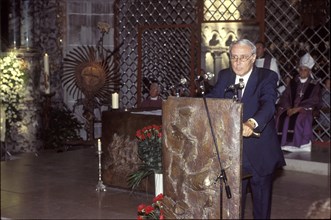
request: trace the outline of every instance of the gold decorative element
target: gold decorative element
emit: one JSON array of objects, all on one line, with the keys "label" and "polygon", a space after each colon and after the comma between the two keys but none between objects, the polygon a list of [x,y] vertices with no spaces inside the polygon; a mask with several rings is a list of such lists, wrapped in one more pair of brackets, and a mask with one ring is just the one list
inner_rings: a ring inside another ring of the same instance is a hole
[{"label": "gold decorative element", "polygon": [[97,26],[100,31],[102,34],[107,33],[108,33],[110,29],[110,25],[108,23],[102,22],[98,22]]},{"label": "gold decorative element", "polygon": [[110,26],[106,23],[98,22],[98,28],[102,35],[95,47],[91,46],[80,46],[70,51],[64,59],[64,72],[62,76],[62,83],[64,87],[77,101],[74,107],[78,104],[83,104],[83,116],[87,121],[85,125],[87,132],[87,139],[90,140],[94,138],[94,108],[100,108],[102,105],[110,103],[111,94],[115,91],[119,90],[120,80],[120,76],[114,54],[118,51],[119,47],[112,51],[103,47],[103,38],[105,33],[108,33]]},{"label": "gold decorative element", "polygon": [[111,93],[114,92],[119,85],[120,77],[113,59],[112,55],[102,59],[99,55],[98,51],[94,47],[88,46],[80,46],[69,53],[65,59],[64,57],[64,73],[62,79],[63,84],[70,94],[78,98],[82,97],[80,93],[84,94],[86,98],[87,97],[92,97],[100,101],[106,101]]}]

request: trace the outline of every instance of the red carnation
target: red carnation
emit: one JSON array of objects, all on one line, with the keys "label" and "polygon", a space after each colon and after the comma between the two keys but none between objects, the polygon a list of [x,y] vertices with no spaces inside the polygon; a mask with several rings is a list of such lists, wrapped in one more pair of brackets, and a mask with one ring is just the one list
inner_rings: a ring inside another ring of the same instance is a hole
[{"label": "red carnation", "polygon": [[146,206],[145,204],[140,204],[138,207],[138,212],[142,212],[143,210]]},{"label": "red carnation", "polygon": [[154,207],[149,205],[150,206],[146,206],[145,208],[145,212],[147,215],[154,211]]},{"label": "red carnation", "polygon": [[150,125],[146,127],[148,130],[152,129],[153,127]]},{"label": "red carnation", "polygon": [[159,201],[163,200],[163,195],[161,192],[160,194],[156,196],[153,200],[153,203],[155,203]]}]

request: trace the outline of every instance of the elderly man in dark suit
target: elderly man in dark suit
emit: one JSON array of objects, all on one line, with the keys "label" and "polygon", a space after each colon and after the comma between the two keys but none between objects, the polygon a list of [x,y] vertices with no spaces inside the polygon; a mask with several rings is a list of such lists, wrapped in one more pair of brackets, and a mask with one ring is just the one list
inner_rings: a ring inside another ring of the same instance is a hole
[{"label": "elderly man in dark suit", "polygon": [[[256,47],[252,42],[246,39],[242,39],[230,44],[230,55],[231,67],[220,71],[218,76],[218,80],[213,89],[206,97],[213,98],[233,98],[237,89],[231,90],[231,88],[238,88],[230,85],[240,85],[240,81],[243,80],[245,85],[243,89],[239,88],[239,92],[242,92],[241,101],[243,104],[243,155],[242,168],[244,174],[251,174],[250,178],[243,179],[242,186],[242,199],[244,207],[246,195],[246,189],[249,181],[251,187],[253,199],[253,215],[255,219],[269,219],[271,212],[271,203],[273,174],[276,169],[285,165],[285,162],[276,133],[274,117],[275,111],[275,104],[277,97],[277,90],[276,92],[278,78],[277,74],[273,71],[267,69],[255,67],[254,63],[256,58]],[[260,133],[259,138],[253,135]]]}]

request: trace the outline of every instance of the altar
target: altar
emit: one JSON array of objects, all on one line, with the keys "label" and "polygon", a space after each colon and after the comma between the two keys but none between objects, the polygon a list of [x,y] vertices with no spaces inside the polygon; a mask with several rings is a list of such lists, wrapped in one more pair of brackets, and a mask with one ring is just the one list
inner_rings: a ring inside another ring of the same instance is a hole
[{"label": "altar", "polygon": [[[162,111],[134,111],[129,112],[115,111],[110,111],[102,113],[102,122],[103,180],[106,185],[129,189],[127,179],[130,174],[138,169],[139,161],[137,147],[136,131],[151,125],[162,125],[162,154],[163,196],[164,211],[170,219],[240,219],[241,201],[241,185],[242,173],[241,169],[242,147],[242,104],[235,102],[231,99],[208,99],[184,97],[169,97],[163,104]],[[137,190],[154,193],[154,176],[150,175],[138,186]]]},{"label": "altar", "polygon": [[[102,136],[101,140],[102,144],[102,179],[105,185],[118,188],[129,189],[127,182],[127,176],[138,168],[140,161],[137,155],[137,148],[136,131],[148,125],[162,125],[162,114],[161,110],[153,110],[135,109],[130,111],[118,110],[103,111],[102,116]],[[146,191],[152,193],[154,192],[154,178],[152,175],[145,179],[137,189],[140,191]]]}]

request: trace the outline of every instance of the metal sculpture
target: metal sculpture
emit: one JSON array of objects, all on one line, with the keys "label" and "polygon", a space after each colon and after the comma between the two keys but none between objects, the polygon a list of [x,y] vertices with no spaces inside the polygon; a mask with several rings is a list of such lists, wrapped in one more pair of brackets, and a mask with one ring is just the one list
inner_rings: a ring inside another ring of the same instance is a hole
[{"label": "metal sculpture", "polygon": [[79,46],[68,53],[64,60],[64,72],[61,79],[63,86],[68,92],[71,95],[76,99],[76,103],[74,106],[74,110],[77,105],[83,105],[83,116],[86,120],[85,123],[85,127],[87,134],[87,140],[94,140],[94,124],[95,118],[94,109],[98,108],[100,109],[103,104],[110,103],[111,96],[109,94],[119,90],[120,78],[119,67],[116,62],[115,55],[120,46],[112,51],[103,47],[103,39],[105,34],[109,32],[110,27],[107,23],[99,22],[98,27],[101,33],[101,36],[96,46]]}]

